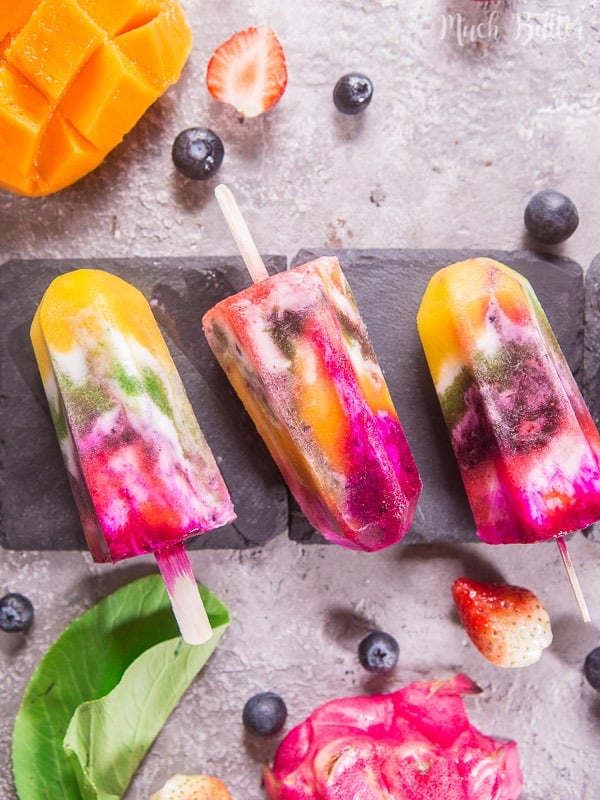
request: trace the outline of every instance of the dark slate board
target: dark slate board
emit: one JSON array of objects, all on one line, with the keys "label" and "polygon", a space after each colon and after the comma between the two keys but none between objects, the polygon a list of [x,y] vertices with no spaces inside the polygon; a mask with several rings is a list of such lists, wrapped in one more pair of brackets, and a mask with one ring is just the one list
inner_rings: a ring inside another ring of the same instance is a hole
[{"label": "dark slate board", "polygon": [[[11,549],[75,549],[85,547],[29,342],[29,326],[36,306],[51,279],[61,272],[84,266],[109,269],[137,286],[150,299],[206,435],[222,467],[239,516],[235,524],[194,539],[190,546],[240,548],[258,546],[284,530],[288,520],[287,494],[280,477],[250,421],[207,346],[200,328],[201,315],[217,301],[247,285],[247,277],[240,258],[127,259],[80,261],[12,261],[0,269],[0,451],[0,544]],[[294,260],[295,265],[322,254],[337,254],[355,294],[423,477],[424,489],[415,521],[405,541],[415,543],[478,541],[416,331],[415,315],[428,279],[441,266],[476,255],[488,255],[515,267],[531,280],[578,381],[582,375],[584,290],[582,269],[572,261],[527,252],[418,250],[302,250]],[[291,499],[289,506],[290,537],[299,542],[322,542]],[[284,257],[266,257],[270,272],[285,268]],[[591,388],[599,396],[598,375]]]},{"label": "dark slate board", "polygon": [[[239,257],[52,261],[11,261],[0,268],[0,544],[9,549],[65,550],[86,548],[58,447],[29,338],[29,328],[38,303],[51,280],[60,273],[82,267],[107,269],[135,285],[151,302],[203,430],[228,484],[238,517],[233,524],[195,538],[189,546],[205,548],[242,548],[258,546],[286,530],[288,521],[287,492],[284,483],[254,427],[208,347],[200,326],[203,313],[224,297],[247,286],[248,275]],[[285,256],[265,256],[270,272],[286,269]]]},{"label": "dark slate board", "polygon": [[[353,291],[387,381],[401,421],[417,462],[423,482],[423,492],[413,524],[403,541],[415,543],[479,541],[422,350],[416,327],[416,314],[428,281],[435,271],[452,263],[476,256],[489,256],[515,268],[531,281],[575,376],[581,385],[583,358],[584,281],[582,268],[571,260],[525,251],[511,252],[487,250],[469,251],[437,250],[303,250],[293,259],[292,267],[322,255],[337,255]],[[291,502],[290,537],[298,542],[322,542],[294,502]],[[596,383],[597,394],[600,398],[600,383]]]},{"label": "dark slate board", "polygon": [[[600,427],[600,254],[593,259],[585,277],[585,328],[583,378],[584,392],[589,408],[596,425]],[[600,525],[597,525],[585,532],[589,539],[595,541],[600,541]]]}]

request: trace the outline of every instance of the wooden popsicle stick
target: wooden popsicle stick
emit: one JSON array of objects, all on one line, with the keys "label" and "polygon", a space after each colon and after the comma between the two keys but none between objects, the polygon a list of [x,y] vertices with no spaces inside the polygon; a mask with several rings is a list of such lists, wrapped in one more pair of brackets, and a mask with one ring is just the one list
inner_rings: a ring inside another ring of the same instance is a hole
[{"label": "wooden popsicle stick", "polygon": [[591,618],[581,587],[569,554],[566,540],[564,535],[560,535],[556,540],[559,551],[575,598],[582,618],[584,622],[590,622]]},{"label": "wooden popsicle stick", "polygon": [[172,605],[173,611],[183,638],[185,642],[191,645],[197,645],[202,644],[209,640],[212,635],[212,629],[200,595],[197,583],[193,573],[187,552],[183,544],[179,544],[171,548],[159,551],[154,554]]},{"label": "wooden popsicle stick", "polygon": [[269,275],[251,234],[232,193],[226,185],[220,183],[215,189],[215,196],[246,266],[254,283],[257,283],[269,277]]}]

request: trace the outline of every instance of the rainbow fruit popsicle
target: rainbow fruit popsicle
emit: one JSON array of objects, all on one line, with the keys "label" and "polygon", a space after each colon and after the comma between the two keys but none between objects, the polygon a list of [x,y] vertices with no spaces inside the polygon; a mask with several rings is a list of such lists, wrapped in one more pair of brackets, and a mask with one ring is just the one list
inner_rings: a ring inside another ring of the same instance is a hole
[{"label": "rainbow fruit popsicle", "polygon": [[490,544],[537,542],[552,539],[600,520],[600,437],[569,368],[529,282],[517,272],[497,262],[482,258],[455,264],[435,273],[427,288],[417,318],[418,330],[449,432],[479,536]]},{"label": "rainbow fruit popsicle", "polygon": [[295,498],[312,525],[328,539],[349,548],[374,551],[400,541],[412,521],[421,488],[418,472],[354,299],[336,258],[328,257],[315,260],[284,273],[262,279],[249,288],[218,303],[202,319],[208,342],[266,443]]},{"label": "rainbow fruit popsicle", "polygon": [[211,452],[201,432],[176,369],[145,298],[137,289],[115,276],[99,270],[79,270],[59,276],[49,286],[37,310],[31,328],[31,338],[58,438],[89,549],[96,562],[113,562],[150,552],[156,556],[185,639],[198,644],[211,636],[207,618],[188,618],[204,613],[183,542],[190,537],[225,524],[235,518],[229,494]]}]

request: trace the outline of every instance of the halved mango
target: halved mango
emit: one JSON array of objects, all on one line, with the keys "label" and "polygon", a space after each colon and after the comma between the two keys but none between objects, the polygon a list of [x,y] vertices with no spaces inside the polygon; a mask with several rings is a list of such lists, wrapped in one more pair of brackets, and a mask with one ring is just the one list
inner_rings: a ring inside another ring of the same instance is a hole
[{"label": "halved mango", "polygon": [[151,104],[178,78],[191,50],[191,32],[178,0],[21,0],[0,5],[0,188],[31,196],[51,193],[67,186],[94,169],[136,123]]}]

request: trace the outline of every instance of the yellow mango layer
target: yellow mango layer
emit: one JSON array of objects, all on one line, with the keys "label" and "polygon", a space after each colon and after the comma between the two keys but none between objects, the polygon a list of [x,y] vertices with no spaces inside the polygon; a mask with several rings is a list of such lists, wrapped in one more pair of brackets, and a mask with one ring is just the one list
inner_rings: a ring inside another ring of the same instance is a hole
[{"label": "yellow mango layer", "polygon": [[[97,271],[94,281],[86,280],[89,270],[78,270],[57,278],[49,287],[38,309],[39,321],[48,347],[57,352],[68,353],[75,345],[75,336],[80,334],[82,326],[86,327],[93,338],[102,339],[106,332],[95,327],[104,325],[104,313],[96,315],[87,312],[96,305],[100,311],[106,297],[110,297],[111,320],[123,336],[134,339],[158,357],[168,358],[167,346],[157,329],[139,325],[140,314],[146,313],[147,302],[144,297],[136,288],[114,275]],[[81,319],[80,313],[82,309],[86,309],[86,315]]]},{"label": "yellow mango layer", "polygon": [[315,441],[320,449],[325,453],[334,471],[343,473],[347,458],[346,453],[340,450],[339,445],[347,440],[349,423],[334,385],[329,376],[323,363],[319,363],[310,347],[305,347],[301,340],[297,344],[296,360],[300,363],[310,363],[306,373],[314,373],[314,381],[309,381],[306,374],[298,393],[299,415],[310,428]]},{"label": "yellow mango layer", "polygon": [[464,361],[464,352],[470,352],[472,339],[485,331],[485,316],[489,311],[489,294],[491,288],[503,312],[515,321],[528,312],[525,301],[514,290],[514,279],[523,280],[519,274],[491,259],[477,258],[458,263],[437,272],[429,282],[417,318],[419,332],[425,348],[432,379],[436,385],[443,380],[443,369],[453,370]]},{"label": "yellow mango layer", "polygon": [[17,0],[0,4],[0,188],[25,195],[44,195],[64,188],[94,169],[136,123],[145,111],[179,76],[191,49],[191,33],[178,0]]}]

